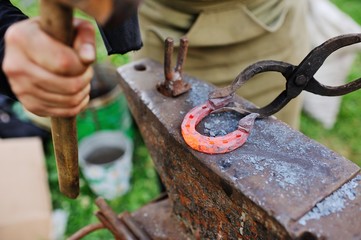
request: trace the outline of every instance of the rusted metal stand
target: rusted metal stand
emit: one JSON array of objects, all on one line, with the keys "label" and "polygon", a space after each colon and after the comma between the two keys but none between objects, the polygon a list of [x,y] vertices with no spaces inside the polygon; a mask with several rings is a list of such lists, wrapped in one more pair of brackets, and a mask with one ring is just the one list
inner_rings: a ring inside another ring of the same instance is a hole
[{"label": "rusted metal stand", "polygon": [[[208,94],[215,89],[214,86],[184,74],[182,79],[192,85],[191,90],[175,98],[166,97],[158,92],[156,86],[163,78],[163,66],[149,59],[145,59],[119,68],[121,79],[121,85],[127,98],[130,108],[152,157],[158,172],[167,188],[172,208],[172,216],[176,217],[194,239],[361,239],[361,181],[360,168],[355,164],[275,119],[271,118],[257,120],[248,141],[240,148],[226,154],[210,155],[191,150],[185,143],[180,132],[181,122],[188,111],[208,99]],[[244,105],[251,104],[238,97],[237,101]],[[198,131],[203,132],[202,125]]]},{"label": "rusted metal stand", "polygon": [[126,240],[134,240],[139,239],[143,240],[156,239],[172,239],[183,240],[190,239],[190,236],[187,236],[185,229],[175,217],[172,213],[171,203],[166,195],[162,195],[157,199],[151,202],[133,213],[124,212],[118,215],[117,216],[101,197],[97,199],[96,203],[100,210],[96,214],[100,222],[86,226],[71,236],[68,240],[79,240],[91,233],[100,229],[107,229],[112,233],[115,239]]}]

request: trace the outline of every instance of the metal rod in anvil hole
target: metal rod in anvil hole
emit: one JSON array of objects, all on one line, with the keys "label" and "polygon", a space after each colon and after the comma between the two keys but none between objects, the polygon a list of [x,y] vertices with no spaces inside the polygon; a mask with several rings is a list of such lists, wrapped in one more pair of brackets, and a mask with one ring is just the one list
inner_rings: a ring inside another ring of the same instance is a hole
[{"label": "metal rod in anvil hole", "polygon": [[165,41],[164,67],[165,82],[156,85],[159,92],[168,97],[175,97],[180,95],[186,92],[190,89],[191,85],[183,81],[182,74],[183,67],[186,57],[188,49],[188,40],[185,36],[180,39],[180,44],[178,54],[176,66],[173,71],[171,64],[174,47],[174,43],[173,39],[168,37]]}]

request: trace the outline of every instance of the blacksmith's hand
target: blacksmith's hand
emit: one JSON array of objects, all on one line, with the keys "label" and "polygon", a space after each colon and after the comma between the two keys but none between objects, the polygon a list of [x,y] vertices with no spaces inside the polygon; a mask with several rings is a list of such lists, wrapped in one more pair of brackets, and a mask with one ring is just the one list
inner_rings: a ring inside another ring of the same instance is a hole
[{"label": "blacksmith's hand", "polygon": [[93,75],[93,69],[88,65],[96,59],[95,42],[95,33],[94,28],[90,22],[83,20],[75,19],[74,24],[76,35],[74,41],[73,48],[67,46],[53,39],[40,29],[39,18],[30,19],[22,21],[11,26],[7,31],[5,37],[5,54],[3,62],[3,69],[8,78],[11,87],[18,99],[28,111],[40,116],[61,117],[67,117],[74,116],[85,108],[89,100],[90,82]]}]

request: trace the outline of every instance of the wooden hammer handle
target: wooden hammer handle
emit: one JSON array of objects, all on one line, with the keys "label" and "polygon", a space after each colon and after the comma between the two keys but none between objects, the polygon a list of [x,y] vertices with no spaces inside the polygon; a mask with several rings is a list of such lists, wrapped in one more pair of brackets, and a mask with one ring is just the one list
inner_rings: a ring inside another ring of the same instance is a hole
[{"label": "wooden hammer handle", "polygon": [[[79,179],[78,156],[77,130],[76,127],[76,117],[65,118],[53,117],[51,119],[53,144],[57,165],[60,191],[69,198],[76,198],[79,193]],[[74,34],[73,23],[73,9],[52,0],[41,0],[40,11],[40,24],[42,29],[54,38],[69,46],[72,46]]]}]

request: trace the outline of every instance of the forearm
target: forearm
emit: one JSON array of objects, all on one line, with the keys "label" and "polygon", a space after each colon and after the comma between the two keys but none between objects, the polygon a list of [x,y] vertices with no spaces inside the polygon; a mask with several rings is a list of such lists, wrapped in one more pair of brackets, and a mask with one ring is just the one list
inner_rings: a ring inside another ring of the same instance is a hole
[{"label": "forearm", "polygon": [[109,55],[114,54],[124,54],[130,51],[138,50],[142,47],[142,43],[137,14],[133,14],[133,15],[118,26],[110,28],[104,29],[100,28],[100,32],[107,50]]},{"label": "forearm", "polygon": [[[0,0],[0,55],[0,65],[2,66],[2,64],[4,56],[4,37],[5,33],[9,26],[16,22],[23,20],[27,18],[21,11],[10,3],[10,1],[6,0]],[[13,98],[16,98],[12,91],[8,82],[6,76],[3,71],[3,70],[1,66],[0,73],[0,93],[3,94],[7,95]]]}]

